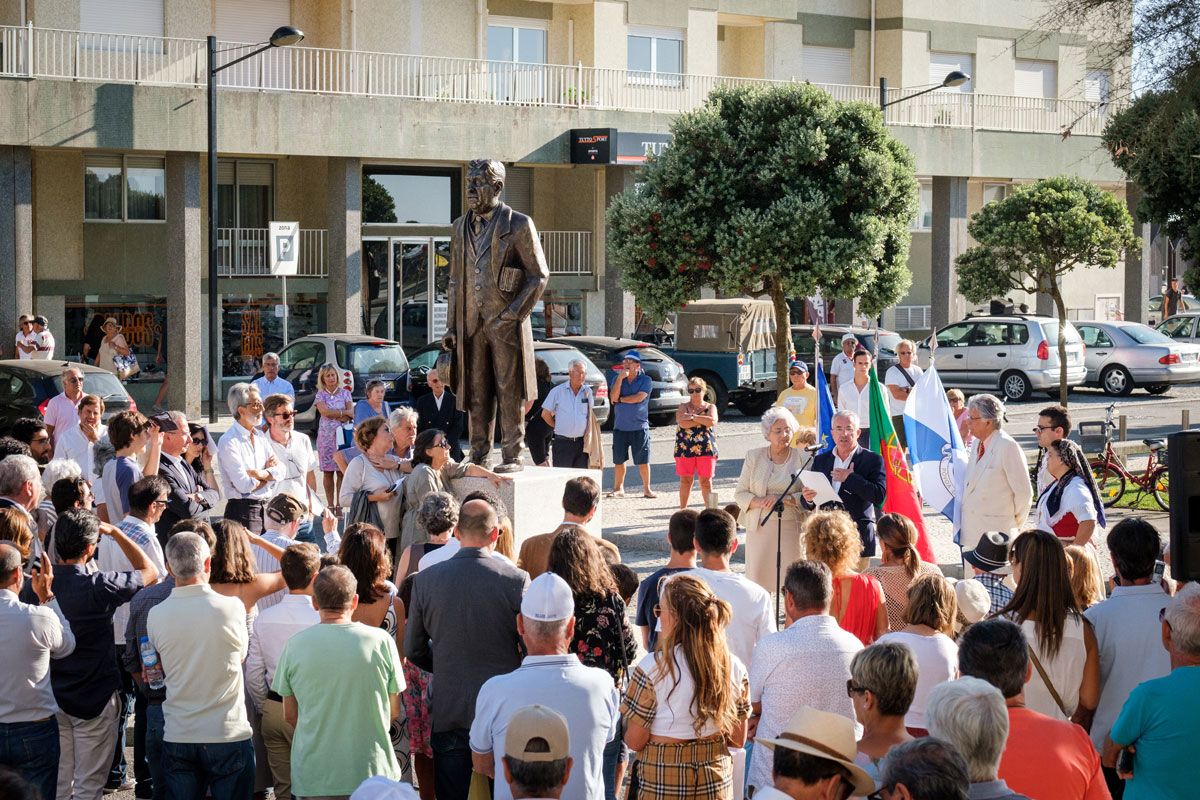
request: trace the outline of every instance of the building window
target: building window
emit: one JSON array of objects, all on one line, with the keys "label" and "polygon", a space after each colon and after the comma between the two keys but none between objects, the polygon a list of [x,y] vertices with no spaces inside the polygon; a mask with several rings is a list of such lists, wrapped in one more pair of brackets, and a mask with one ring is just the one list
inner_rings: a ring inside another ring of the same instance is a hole
[{"label": "building window", "polygon": [[[931,51],[930,58],[929,81],[930,85],[940,85],[950,72],[959,71],[969,76],[974,76],[974,60],[973,55],[967,54]],[[969,80],[960,86],[939,88],[938,92],[965,93],[973,92],[973,80]]]},{"label": "building window", "polygon": [[79,4],[79,46],[81,50],[101,50],[122,52],[161,53],[164,30],[164,3],[160,0],[88,0]]},{"label": "building window", "polygon": [[683,32],[669,29],[645,29],[631,28],[627,40],[627,68],[630,72],[630,83],[653,83],[676,86],[680,85],[683,68]]},{"label": "building window", "polygon": [[544,102],[546,89],[545,67],[547,48],[547,31],[545,25],[536,20],[490,17],[487,32],[487,45],[488,71],[491,75],[491,89],[494,100],[521,103]]},{"label": "building window", "polygon": [[460,169],[401,168],[395,167],[367,166],[363,168],[362,209],[364,224],[393,224],[448,225],[461,213],[462,181]]},{"label": "building window", "polygon": [[1057,66],[1055,62],[1023,59],[1015,59],[1014,88],[1015,95],[1022,97],[1052,99],[1057,96]]},{"label": "building window", "polygon": [[84,163],[85,220],[98,221],[165,221],[165,170],[163,157],[107,154],[85,154]]},{"label": "building window", "polygon": [[1111,100],[1111,72],[1107,70],[1088,70],[1085,77],[1085,100],[1094,103],[1108,104]]},{"label": "building window", "polygon": [[915,231],[931,230],[932,226],[932,186],[931,182],[921,182],[919,186],[919,202],[918,213],[915,219],[910,223],[910,228]]},{"label": "building window", "polygon": [[1007,197],[1009,184],[997,183],[991,183],[989,184],[984,184],[982,194],[982,205],[986,206],[990,203],[1003,200]]},{"label": "building window", "polygon": [[218,160],[218,228],[243,228],[266,229],[274,214],[274,163],[268,161]]},{"label": "building window", "polygon": [[852,50],[848,48],[824,47],[805,45],[802,50],[802,64],[804,78],[812,83],[830,85],[851,85],[851,70]]}]

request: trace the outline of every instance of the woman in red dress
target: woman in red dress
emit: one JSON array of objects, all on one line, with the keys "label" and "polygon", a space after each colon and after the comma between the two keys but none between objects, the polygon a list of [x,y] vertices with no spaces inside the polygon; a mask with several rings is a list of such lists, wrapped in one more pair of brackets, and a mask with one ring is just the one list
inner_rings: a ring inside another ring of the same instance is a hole
[{"label": "woman in red dress", "polygon": [[1047,451],[1046,466],[1054,480],[1039,497],[1037,508],[1037,528],[1053,533],[1064,546],[1073,544],[1082,546],[1091,542],[1097,529],[1105,526],[1105,513],[1094,479],[1080,446],[1071,440],[1063,439],[1051,445]]},{"label": "woman in red dress", "polygon": [[853,634],[866,646],[888,631],[888,624],[885,597],[882,587],[877,579],[854,571],[861,554],[862,544],[857,527],[849,515],[841,510],[815,512],[809,515],[804,524],[803,537],[809,558],[823,562],[829,567],[833,577],[833,589],[830,613],[843,629]]}]

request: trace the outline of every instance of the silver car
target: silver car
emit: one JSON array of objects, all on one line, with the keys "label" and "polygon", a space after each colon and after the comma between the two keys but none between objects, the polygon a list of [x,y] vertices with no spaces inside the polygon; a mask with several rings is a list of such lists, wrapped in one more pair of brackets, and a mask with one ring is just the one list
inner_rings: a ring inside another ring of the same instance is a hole
[{"label": "silver car", "polygon": [[1140,323],[1117,321],[1079,321],[1074,323],[1086,347],[1085,360],[1087,371],[1086,384],[1099,386],[1110,396],[1126,396],[1135,388],[1144,388],[1152,394],[1163,394],[1172,384],[1200,381],[1200,347],[1178,342],[1160,332]]},{"label": "silver car", "polygon": [[[1001,392],[1007,400],[1026,401],[1034,391],[1056,392],[1059,384],[1060,366],[1058,351],[1058,322],[1057,318],[1028,314],[972,316],[936,331],[936,366],[946,387]],[[1084,347],[1075,328],[1066,322],[1067,386],[1081,385],[1085,378]],[[918,345],[918,358],[921,366],[927,368],[930,360],[929,338]]]},{"label": "silver car", "polygon": [[1179,343],[1200,344],[1200,311],[1190,311],[1171,316],[1158,324],[1154,329]]}]

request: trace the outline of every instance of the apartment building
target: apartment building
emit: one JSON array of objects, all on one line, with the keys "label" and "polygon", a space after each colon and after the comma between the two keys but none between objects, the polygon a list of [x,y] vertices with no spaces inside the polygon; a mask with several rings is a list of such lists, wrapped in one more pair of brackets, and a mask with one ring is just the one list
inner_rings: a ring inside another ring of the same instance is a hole
[{"label": "apartment building", "polygon": [[[1103,67],[1103,45],[1081,31],[1035,31],[1042,3],[1019,0],[570,0],[0,0],[0,141],[0,331],[14,331],[16,315],[32,309],[49,317],[62,355],[76,356],[95,317],[115,314],[144,364],[152,364],[166,329],[172,405],[196,414],[207,391],[207,213],[206,36],[216,36],[220,68],[285,24],[305,32],[302,44],[263,52],[217,73],[219,361],[227,383],[256,370],[262,353],[282,346],[284,302],[290,338],[325,329],[393,336],[411,350],[439,336],[444,322],[449,225],[464,208],[462,181],[467,160],[488,155],[507,164],[506,201],[536,219],[551,270],[550,285],[533,321],[541,334],[630,332],[636,308],[605,259],[604,212],[612,196],[633,183],[644,154],[669,146],[672,115],[698,106],[719,82],[812,81],[842,99],[879,103],[879,78],[888,82],[888,124],[915,153],[922,187],[910,263],[915,280],[908,298],[884,315],[885,325],[913,331],[958,318],[968,309],[954,287],[952,259],[968,245],[967,216],[1019,183],[1062,172],[1078,174],[1124,197],[1128,189],[1099,146],[1099,135],[1120,87]],[[1115,274],[1081,276],[1066,287],[1071,312],[1081,317],[1118,310],[1135,319],[1150,292],[1139,252]],[[273,220],[300,222],[300,273],[283,284],[267,270],[267,224]],[[955,69],[972,76],[966,84],[902,101]],[[573,141],[604,130],[610,151],[596,161]]]}]

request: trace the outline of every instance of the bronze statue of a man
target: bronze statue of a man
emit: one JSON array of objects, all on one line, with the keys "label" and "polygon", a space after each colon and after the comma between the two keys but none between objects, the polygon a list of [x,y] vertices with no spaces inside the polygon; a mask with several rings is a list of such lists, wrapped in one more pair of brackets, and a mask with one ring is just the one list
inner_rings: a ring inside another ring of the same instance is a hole
[{"label": "bronze statue of a man", "polygon": [[469,413],[470,462],[490,467],[494,424],[498,408],[503,462],[495,472],[512,472],[522,470],[520,451],[524,433],[525,403],[537,397],[532,330],[529,316],[548,282],[548,268],[533,221],[500,201],[506,173],[502,162],[477,158],[469,163],[466,180],[467,199],[470,210],[453,222],[449,275],[447,331],[442,338],[442,347],[454,354],[452,386],[462,408]]}]

